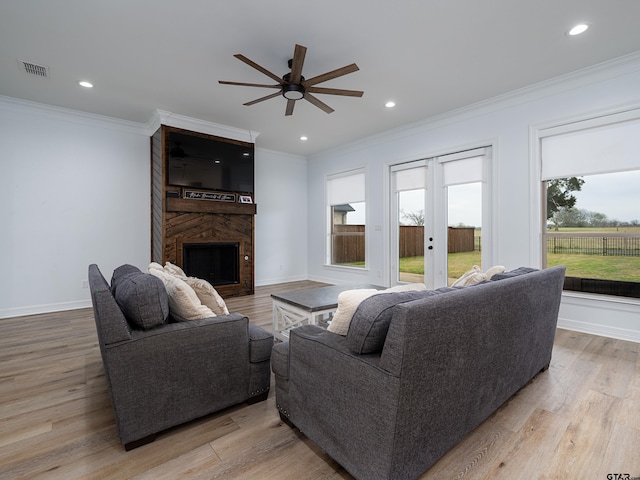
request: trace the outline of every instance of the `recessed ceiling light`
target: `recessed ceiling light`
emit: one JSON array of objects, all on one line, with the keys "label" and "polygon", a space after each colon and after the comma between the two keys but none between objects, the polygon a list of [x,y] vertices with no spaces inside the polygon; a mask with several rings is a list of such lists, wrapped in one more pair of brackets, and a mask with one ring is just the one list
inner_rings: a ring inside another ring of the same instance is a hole
[{"label": "recessed ceiling light", "polygon": [[573,36],[578,35],[586,31],[589,27],[587,24],[579,24],[575,26],[570,30],[569,29],[568,35]]},{"label": "recessed ceiling light", "polygon": [[387,103],[386,101],[385,107],[388,108],[392,108],[396,106],[396,103],[392,101],[388,101]]},{"label": "recessed ceiling light", "polygon": [[87,81],[79,81],[78,84],[83,87],[88,88],[93,88],[93,84]]},{"label": "recessed ceiling light", "polygon": [[308,139],[308,137],[306,136],[301,136],[300,139],[302,141],[307,141]]}]

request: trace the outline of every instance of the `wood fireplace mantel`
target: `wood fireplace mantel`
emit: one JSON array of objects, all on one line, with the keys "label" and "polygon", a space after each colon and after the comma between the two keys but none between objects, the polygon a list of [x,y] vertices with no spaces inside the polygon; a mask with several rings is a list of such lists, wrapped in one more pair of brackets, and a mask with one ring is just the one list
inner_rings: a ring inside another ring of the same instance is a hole
[{"label": "wood fireplace mantel", "polygon": [[209,213],[221,213],[234,215],[237,214],[254,215],[258,212],[255,204],[246,204],[201,200],[197,200],[177,198],[166,198],[166,212],[173,212]]}]

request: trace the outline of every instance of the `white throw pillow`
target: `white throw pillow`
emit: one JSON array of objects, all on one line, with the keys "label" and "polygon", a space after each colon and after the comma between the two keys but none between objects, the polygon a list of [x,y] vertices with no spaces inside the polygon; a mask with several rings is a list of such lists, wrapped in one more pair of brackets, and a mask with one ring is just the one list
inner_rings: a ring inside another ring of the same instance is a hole
[{"label": "white throw pillow", "polygon": [[178,266],[169,262],[165,263],[164,271],[169,274],[179,278],[184,279],[183,280],[187,278],[187,276],[183,270]]},{"label": "white throw pillow", "polygon": [[365,299],[373,295],[381,292],[375,289],[358,289],[354,290],[349,290],[341,292],[338,297],[338,307],[327,329],[329,331],[346,337],[352,317],[360,303]]},{"label": "white throw pillow", "polygon": [[185,281],[195,292],[202,303],[208,307],[217,315],[225,315],[229,313],[229,311],[223,299],[208,281],[194,277],[187,277]]},{"label": "white throw pillow", "polygon": [[165,272],[164,271],[164,269],[161,264],[160,264],[156,262],[151,262],[148,267],[147,269],[150,274],[151,272],[151,270],[157,270]]},{"label": "white throw pillow", "polygon": [[[464,286],[471,285],[475,283],[478,283],[486,278],[482,272],[479,266],[475,265],[471,269],[466,272],[450,286]],[[481,275],[483,278],[479,279]]]},{"label": "white throw pillow", "polygon": [[179,321],[184,321],[215,317],[216,315],[210,308],[202,304],[195,291],[184,280],[159,270],[151,269],[149,273],[161,279],[165,285],[169,299],[169,306],[172,316]]},{"label": "white throw pillow", "polygon": [[504,266],[497,265],[492,267],[485,272],[487,279],[491,279],[495,274],[503,273],[506,269]]}]

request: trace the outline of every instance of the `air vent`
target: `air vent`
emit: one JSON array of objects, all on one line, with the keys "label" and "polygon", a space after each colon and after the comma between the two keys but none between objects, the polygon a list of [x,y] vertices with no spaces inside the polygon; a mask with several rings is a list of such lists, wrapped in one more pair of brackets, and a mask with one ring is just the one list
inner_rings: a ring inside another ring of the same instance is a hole
[{"label": "air vent", "polygon": [[30,62],[19,60],[20,63],[24,69],[26,73],[38,76],[45,78],[49,78],[49,68],[46,66],[40,65]]}]

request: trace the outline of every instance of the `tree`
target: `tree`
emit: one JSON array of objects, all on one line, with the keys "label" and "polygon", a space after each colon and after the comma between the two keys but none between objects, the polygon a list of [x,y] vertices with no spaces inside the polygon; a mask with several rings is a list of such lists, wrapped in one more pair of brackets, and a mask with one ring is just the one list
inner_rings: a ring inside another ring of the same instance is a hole
[{"label": "tree", "polygon": [[550,220],[554,225],[556,232],[559,227],[559,221],[557,216],[561,209],[570,209],[575,206],[577,199],[571,192],[580,191],[585,181],[582,178],[574,177],[550,180],[547,183],[547,220]]},{"label": "tree", "polygon": [[416,212],[412,212],[406,213],[401,210],[401,214],[402,218],[407,220],[409,222],[408,225],[424,226],[424,211],[420,210]]}]

